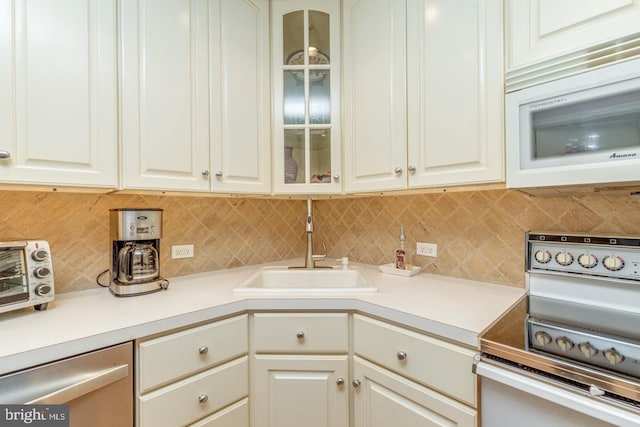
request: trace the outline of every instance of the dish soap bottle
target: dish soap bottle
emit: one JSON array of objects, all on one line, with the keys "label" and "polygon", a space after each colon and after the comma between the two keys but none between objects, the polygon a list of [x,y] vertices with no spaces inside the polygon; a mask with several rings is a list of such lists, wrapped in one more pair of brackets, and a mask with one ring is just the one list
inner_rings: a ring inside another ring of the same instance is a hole
[{"label": "dish soap bottle", "polygon": [[397,269],[408,270],[412,269],[411,257],[409,251],[405,247],[405,243],[406,237],[403,226],[400,227],[401,230],[398,247],[395,252],[395,266]]}]

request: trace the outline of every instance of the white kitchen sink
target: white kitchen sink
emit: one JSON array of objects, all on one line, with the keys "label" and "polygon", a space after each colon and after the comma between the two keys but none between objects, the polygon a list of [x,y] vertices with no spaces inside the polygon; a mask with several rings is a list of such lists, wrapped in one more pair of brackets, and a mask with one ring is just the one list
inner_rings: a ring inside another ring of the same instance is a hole
[{"label": "white kitchen sink", "polygon": [[346,269],[342,268],[291,269],[287,267],[270,266],[260,268],[234,288],[232,292],[245,293],[337,293],[370,293],[379,291],[372,285],[365,272],[359,269],[351,267]]}]

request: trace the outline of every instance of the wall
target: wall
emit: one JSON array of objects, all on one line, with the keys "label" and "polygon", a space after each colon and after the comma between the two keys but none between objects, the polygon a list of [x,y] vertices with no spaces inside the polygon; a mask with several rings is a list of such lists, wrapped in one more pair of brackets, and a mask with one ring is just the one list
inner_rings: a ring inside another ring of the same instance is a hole
[{"label": "wall", "polygon": [[[392,262],[400,225],[405,225],[408,246],[415,248],[415,241],[438,243],[438,258],[414,257],[414,264],[422,266],[428,272],[522,287],[524,283],[523,266],[524,232],[528,229],[640,235],[640,197],[595,195],[567,197],[531,197],[515,190],[483,191],[323,200],[314,203],[316,253],[321,252],[324,240],[331,259],[347,255],[353,260],[375,265]],[[161,274],[168,277],[304,256],[306,240],[304,229],[305,201],[287,200],[102,194],[86,194],[1,191],[2,209],[0,216],[0,239],[37,237],[47,239],[52,247],[57,293],[94,288],[96,275],[108,268],[110,260],[109,209],[123,207],[156,207],[164,209],[164,233],[161,249]],[[170,245],[195,243],[195,258],[170,260]]]}]

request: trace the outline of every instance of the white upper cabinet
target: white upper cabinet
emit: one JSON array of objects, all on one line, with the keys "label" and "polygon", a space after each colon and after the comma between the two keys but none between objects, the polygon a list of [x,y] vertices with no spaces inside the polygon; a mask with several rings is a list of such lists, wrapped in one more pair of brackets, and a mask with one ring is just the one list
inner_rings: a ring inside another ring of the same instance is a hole
[{"label": "white upper cabinet", "polygon": [[485,183],[504,181],[502,30],[502,10],[500,0],[462,0],[453,2],[444,0],[349,0],[344,3],[345,89],[345,187],[347,192],[375,191]]},{"label": "white upper cabinet", "polygon": [[265,193],[270,191],[269,145],[268,0],[130,0],[122,3],[121,17],[122,47],[121,121],[122,125],[122,182],[124,188],[187,191],[209,191]]},{"label": "white upper cabinet", "polygon": [[637,54],[640,45],[640,0],[507,0],[506,5],[506,32],[507,80],[509,90],[513,90],[576,73]]},{"label": "white upper cabinet", "polygon": [[210,125],[212,177],[211,186],[213,191],[244,193],[269,193],[271,189],[270,115],[269,42],[269,0],[215,0],[210,3],[210,48],[211,116]]},{"label": "white upper cabinet", "polygon": [[0,0],[0,182],[14,183],[100,187],[115,188],[117,176],[117,111],[116,101],[117,85],[116,0],[111,0]]},{"label": "white upper cabinet", "polygon": [[344,0],[343,5],[344,88],[343,93],[344,117],[343,126],[345,191],[352,192],[406,189],[407,147],[406,92],[406,2],[399,0]]},{"label": "white upper cabinet", "polygon": [[341,192],[341,171],[340,78],[341,74],[340,57],[340,0],[271,0],[272,45],[273,117],[273,178],[274,192],[281,194],[312,194]]},{"label": "white upper cabinet", "polygon": [[503,91],[502,30],[502,2],[498,0],[407,0],[408,116],[408,167],[415,170],[408,178],[410,188],[500,182],[504,181]]},{"label": "white upper cabinet", "polygon": [[208,37],[208,2],[204,0],[129,0],[121,3],[122,76],[121,83],[122,184],[124,188],[209,191],[209,115],[208,96],[209,92],[207,43]]}]

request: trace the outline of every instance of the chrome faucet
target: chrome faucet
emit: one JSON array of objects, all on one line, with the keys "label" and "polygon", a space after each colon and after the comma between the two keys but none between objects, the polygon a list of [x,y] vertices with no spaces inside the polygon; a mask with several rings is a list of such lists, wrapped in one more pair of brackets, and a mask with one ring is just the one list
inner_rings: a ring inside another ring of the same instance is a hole
[{"label": "chrome faucet", "polygon": [[313,226],[312,203],[312,199],[308,197],[307,202],[307,214],[305,223],[306,223],[307,246],[305,260],[305,265],[302,267],[289,267],[292,268],[302,268],[306,269],[323,268],[332,268],[329,266],[316,266],[316,261],[324,261],[327,257],[326,251],[326,247],[323,243],[325,253],[320,255],[313,254]]}]

